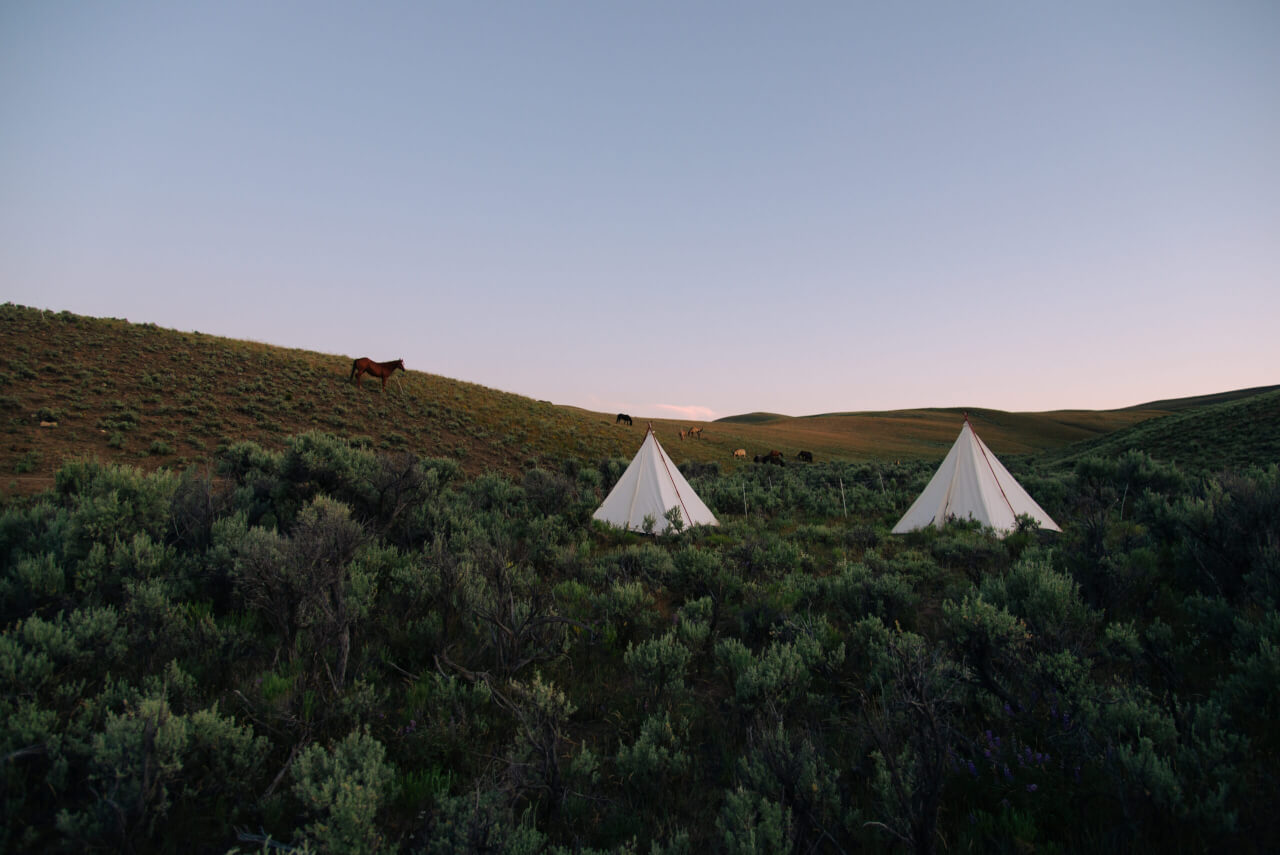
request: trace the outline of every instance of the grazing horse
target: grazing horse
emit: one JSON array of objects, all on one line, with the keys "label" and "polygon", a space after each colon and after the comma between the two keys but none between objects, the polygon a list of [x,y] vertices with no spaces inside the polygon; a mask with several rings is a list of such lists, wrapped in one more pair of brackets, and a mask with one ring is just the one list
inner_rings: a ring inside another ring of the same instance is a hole
[{"label": "grazing horse", "polygon": [[745,449],[740,448],[733,451],[733,457],[736,459],[746,459],[746,453]]},{"label": "grazing horse", "polygon": [[813,461],[813,456],[811,452],[802,450],[797,453],[796,457],[800,460],[812,463]]},{"label": "grazing horse", "polygon": [[623,413],[618,413],[615,420],[615,424],[625,422],[629,426],[633,426],[633,420],[630,415]]},{"label": "grazing horse", "polygon": [[381,380],[381,386],[384,391],[387,378],[397,369],[402,371],[406,370],[402,359],[386,362],[375,362],[368,358],[363,357],[354,360],[352,365],[351,374],[348,380],[354,380],[360,387],[362,376],[366,373]]},{"label": "grazing horse", "polygon": [[781,466],[785,466],[785,461],[782,452],[775,450],[770,450],[767,454],[754,456],[754,462],[763,464],[767,464]]},{"label": "grazing horse", "polygon": [[703,427],[696,427],[694,428],[689,428],[687,434],[692,439],[701,439],[702,435]]}]

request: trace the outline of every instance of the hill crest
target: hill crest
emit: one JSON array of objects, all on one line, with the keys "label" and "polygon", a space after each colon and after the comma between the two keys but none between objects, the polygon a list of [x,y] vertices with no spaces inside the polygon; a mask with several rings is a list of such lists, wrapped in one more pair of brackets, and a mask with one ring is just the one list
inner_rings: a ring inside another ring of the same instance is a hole
[{"label": "hill crest", "polygon": [[[0,363],[0,417],[7,439],[0,447],[0,487],[22,494],[47,487],[64,460],[87,458],[151,468],[209,467],[219,448],[246,440],[279,449],[288,436],[321,430],[376,449],[456,459],[468,475],[492,470],[516,473],[534,466],[559,467],[564,460],[630,459],[640,445],[644,423],[651,422],[674,461],[716,462],[725,468],[737,466],[732,452],[742,447],[750,456],[777,448],[791,458],[804,449],[821,461],[941,457],[957,435],[960,410],[954,408],[876,413],[835,413],[800,418],[760,412],[705,423],[702,440],[682,440],[680,432],[698,422],[636,415],[634,428],[616,424],[614,416],[541,401],[416,370],[394,375],[383,394],[377,383],[351,384],[349,357],[161,328],[156,325],[46,311],[8,304],[0,306],[0,345],[8,355]],[[1024,413],[969,409],[975,427],[996,454],[1032,453],[1098,438],[1156,416],[1168,415],[1173,409],[1128,409],[1124,411]]]}]

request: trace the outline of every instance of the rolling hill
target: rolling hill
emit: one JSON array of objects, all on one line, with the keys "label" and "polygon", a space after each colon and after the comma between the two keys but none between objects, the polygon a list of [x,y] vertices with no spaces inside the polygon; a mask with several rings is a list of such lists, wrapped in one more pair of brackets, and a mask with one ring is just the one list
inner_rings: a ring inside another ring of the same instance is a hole
[{"label": "rolling hill", "polygon": [[[743,447],[751,455],[776,448],[790,457],[803,448],[821,459],[852,460],[941,457],[954,440],[964,411],[955,408],[790,417],[761,412],[706,424],[703,440],[680,441],[679,431],[691,423],[636,414],[633,428],[614,424],[613,416],[541,401],[412,369],[391,379],[384,395],[373,381],[356,387],[349,379],[352,358],[168,329],[111,318],[94,318],[6,304],[0,307],[0,345],[7,357],[0,366],[1,490],[23,494],[48,487],[62,461],[79,458],[126,463],[146,468],[208,466],[219,447],[246,440],[274,449],[289,436],[313,430],[330,432],[374,448],[456,459],[470,475],[489,470],[511,472],[572,457],[590,460],[634,455],[646,422],[651,422],[673,458],[735,465],[732,450]],[[1201,411],[1173,401],[1122,410],[1015,413],[971,408],[968,413],[978,432],[998,455],[1055,451],[1069,456],[1080,442],[1097,442],[1155,418]],[[1221,406],[1245,406],[1266,394],[1232,398]]]},{"label": "rolling hill", "polygon": [[1234,395],[1204,396],[1207,403],[1182,408],[1177,401],[1167,402],[1172,414],[1146,420],[1094,439],[1047,451],[1040,458],[1043,463],[1068,465],[1087,455],[1114,457],[1131,449],[1141,450],[1155,458],[1187,468],[1206,470],[1236,469],[1280,463],[1280,387],[1267,387],[1242,397]]}]

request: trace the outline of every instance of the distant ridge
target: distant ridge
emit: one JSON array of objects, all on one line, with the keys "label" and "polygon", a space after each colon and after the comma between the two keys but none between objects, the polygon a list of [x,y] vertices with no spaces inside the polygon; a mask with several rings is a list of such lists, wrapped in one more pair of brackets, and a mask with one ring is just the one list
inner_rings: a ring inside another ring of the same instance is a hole
[{"label": "distant ridge", "polygon": [[[840,419],[847,416],[884,416],[905,419],[912,417],[924,417],[933,413],[982,413],[988,415],[1005,412],[1001,410],[989,410],[983,407],[912,407],[907,410],[846,410],[815,413],[811,416],[789,416],[774,412],[750,412],[735,416],[725,416],[715,421],[730,425],[762,425],[777,421],[819,419]],[[1069,412],[1161,412],[1172,413],[1236,401],[1280,390],[1280,383],[1269,387],[1253,387],[1184,398],[1167,398],[1126,407],[1117,407],[1113,410],[1048,410],[1024,413],[1018,415],[1052,415]]]},{"label": "distant ridge", "polygon": [[1115,457],[1132,450],[1142,451],[1154,458],[1186,468],[1214,471],[1223,469],[1280,464],[1280,387],[1272,386],[1257,392],[1246,390],[1185,400],[1218,399],[1222,402],[1203,405],[1188,404],[1182,409],[1179,400],[1167,402],[1174,412],[1165,416],[1146,420],[1104,436],[1043,452],[1038,459],[1052,465],[1073,465],[1076,461],[1089,456]]},{"label": "distant ridge", "polygon": [[1271,386],[1255,387],[1226,392],[1184,398],[1161,400],[1133,406],[1123,409],[1138,410],[1164,410],[1172,412],[1222,403],[1280,390],[1280,384]]},{"label": "distant ridge", "polygon": [[754,412],[752,413],[730,416],[718,419],[713,423],[755,425],[764,424],[775,421],[792,418],[786,415],[764,412]]}]

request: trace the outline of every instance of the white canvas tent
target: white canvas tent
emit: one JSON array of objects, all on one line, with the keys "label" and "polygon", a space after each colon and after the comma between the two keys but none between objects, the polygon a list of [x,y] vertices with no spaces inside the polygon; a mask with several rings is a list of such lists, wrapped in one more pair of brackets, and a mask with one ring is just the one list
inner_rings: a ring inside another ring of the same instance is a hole
[{"label": "white canvas tent", "polygon": [[951,516],[959,519],[972,518],[1004,535],[1016,529],[1016,515],[1026,514],[1037,520],[1043,530],[1062,531],[1020,485],[974,432],[966,416],[960,435],[927,486],[891,532],[900,534],[932,525],[941,529]]},{"label": "white canvas tent", "polygon": [[592,518],[615,526],[643,532],[646,515],[654,520],[652,532],[659,535],[669,527],[665,516],[672,507],[679,507],[684,526],[701,525],[718,525],[718,521],[696,494],[664,451],[650,426],[640,450]]}]

